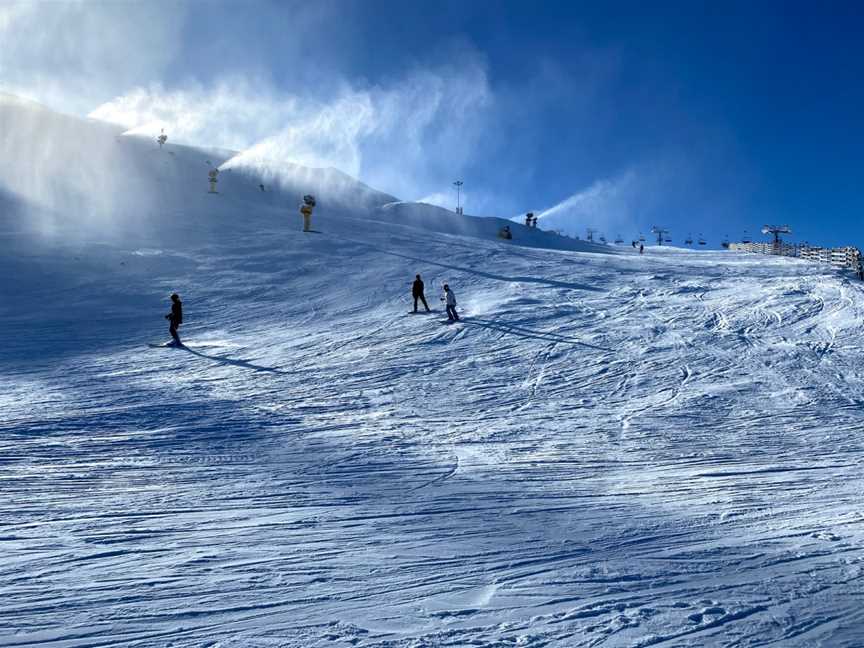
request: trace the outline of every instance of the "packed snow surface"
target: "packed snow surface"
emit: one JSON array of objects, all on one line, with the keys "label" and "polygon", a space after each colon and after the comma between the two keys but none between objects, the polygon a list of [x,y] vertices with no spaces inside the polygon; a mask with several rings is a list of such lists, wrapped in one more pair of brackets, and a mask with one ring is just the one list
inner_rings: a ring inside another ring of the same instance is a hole
[{"label": "packed snow surface", "polygon": [[[806,262],[715,252],[595,247],[512,224],[514,241],[496,239],[497,219],[456,218],[433,207],[400,203],[331,170],[225,170],[216,195],[207,194],[206,170],[232,156],[130,138],[101,125],[76,124],[87,133],[72,177],[50,200],[9,179],[8,167],[39,156],[3,141],[0,325],[6,343],[0,349],[0,646],[338,647],[511,646],[859,646],[864,644],[864,512],[861,507],[864,370],[861,336],[864,292],[844,275]],[[103,181],[132,197],[98,198],[71,191],[100,169],[86,147],[113,157]],[[176,290],[184,300],[186,349],[148,348],[167,339],[168,295]],[[302,234],[297,205],[306,183],[316,183],[315,233]],[[411,314],[410,282],[421,273],[433,314]],[[463,321],[448,325],[439,298],[443,281],[454,289]],[[15,106],[3,114],[31,114],[36,108]]]}]

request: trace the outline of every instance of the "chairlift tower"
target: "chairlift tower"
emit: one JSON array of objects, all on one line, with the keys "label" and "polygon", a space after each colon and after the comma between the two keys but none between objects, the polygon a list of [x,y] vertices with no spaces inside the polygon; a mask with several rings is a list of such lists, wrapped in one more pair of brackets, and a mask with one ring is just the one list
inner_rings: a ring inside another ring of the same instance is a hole
[{"label": "chairlift tower", "polygon": [[462,180],[453,181],[453,185],[457,188],[457,204],[456,213],[461,216],[463,212],[461,205],[461,188],[464,184]]},{"label": "chairlift tower", "polygon": [[593,237],[596,232],[597,231],[591,228],[587,228],[586,231],[586,240],[589,242],[593,242]]},{"label": "chairlift tower", "polygon": [[769,234],[773,235],[773,250],[775,254],[779,254],[781,247],[782,239],[780,238],[780,234],[791,234],[791,228],[787,225],[776,226],[772,225],[765,225],[761,230],[763,234]]},{"label": "chairlift tower", "polygon": [[657,236],[657,242],[658,246],[662,246],[664,239],[667,239],[668,233],[669,235],[669,230],[657,226],[653,226],[651,232]]}]

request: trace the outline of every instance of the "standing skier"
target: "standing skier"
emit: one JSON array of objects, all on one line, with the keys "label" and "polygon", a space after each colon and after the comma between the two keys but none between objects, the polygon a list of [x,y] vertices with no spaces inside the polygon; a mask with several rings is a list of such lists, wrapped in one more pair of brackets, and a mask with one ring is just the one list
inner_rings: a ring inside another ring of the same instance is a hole
[{"label": "standing skier", "polygon": [[414,313],[417,313],[418,298],[422,302],[427,312],[430,312],[424,293],[424,283],[418,273],[412,285],[412,293],[414,304]]},{"label": "standing skier", "polygon": [[453,291],[449,288],[448,284],[444,284],[443,288],[444,292],[442,299],[445,302],[448,320],[453,321],[460,321],[456,310],[456,299]]},{"label": "standing skier", "polygon": [[182,302],[181,302],[178,294],[175,293],[171,295],[172,306],[170,311],[172,312],[164,317],[169,320],[169,331],[173,339],[173,346],[183,346],[178,334],[177,328],[182,324]]},{"label": "standing skier", "polygon": [[644,245],[640,243],[639,247],[639,251],[640,255],[644,253]]}]

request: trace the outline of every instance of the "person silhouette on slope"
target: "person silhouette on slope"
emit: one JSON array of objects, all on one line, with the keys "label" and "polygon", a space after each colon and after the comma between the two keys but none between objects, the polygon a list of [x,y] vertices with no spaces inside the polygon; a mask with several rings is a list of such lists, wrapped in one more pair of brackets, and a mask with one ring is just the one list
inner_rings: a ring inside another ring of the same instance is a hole
[{"label": "person silhouette on slope", "polygon": [[178,328],[182,323],[182,302],[181,302],[178,294],[174,293],[171,297],[172,304],[170,313],[164,317],[169,320],[169,332],[173,339],[172,346],[183,346],[178,333]]},{"label": "person silhouette on slope", "polygon": [[459,321],[459,317],[456,311],[456,299],[454,293],[450,289],[448,284],[444,284],[443,288],[444,292],[442,299],[445,302],[448,320],[453,321]]},{"label": "person silhouette on slope", "polygon": [[425,298],[424,289],[424,283],[421,278],[420,274],[417,274],[412,286],[412,293],[414,304],[413,312],[417,314],[418,299],[422,302],[427,312],[431,312]]}]

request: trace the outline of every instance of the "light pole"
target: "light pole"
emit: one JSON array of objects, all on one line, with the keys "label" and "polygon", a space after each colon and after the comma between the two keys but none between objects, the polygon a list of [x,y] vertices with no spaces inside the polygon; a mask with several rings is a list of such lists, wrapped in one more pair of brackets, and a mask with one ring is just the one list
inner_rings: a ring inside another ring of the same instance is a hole
[{"label": "light pole", "polygon": [[462,215],[461,200],[461,187],[464,183],[460,180],[458,180],[452,183],[456,186],[457,190],[457,205],[456,212],[458,215]]}]

